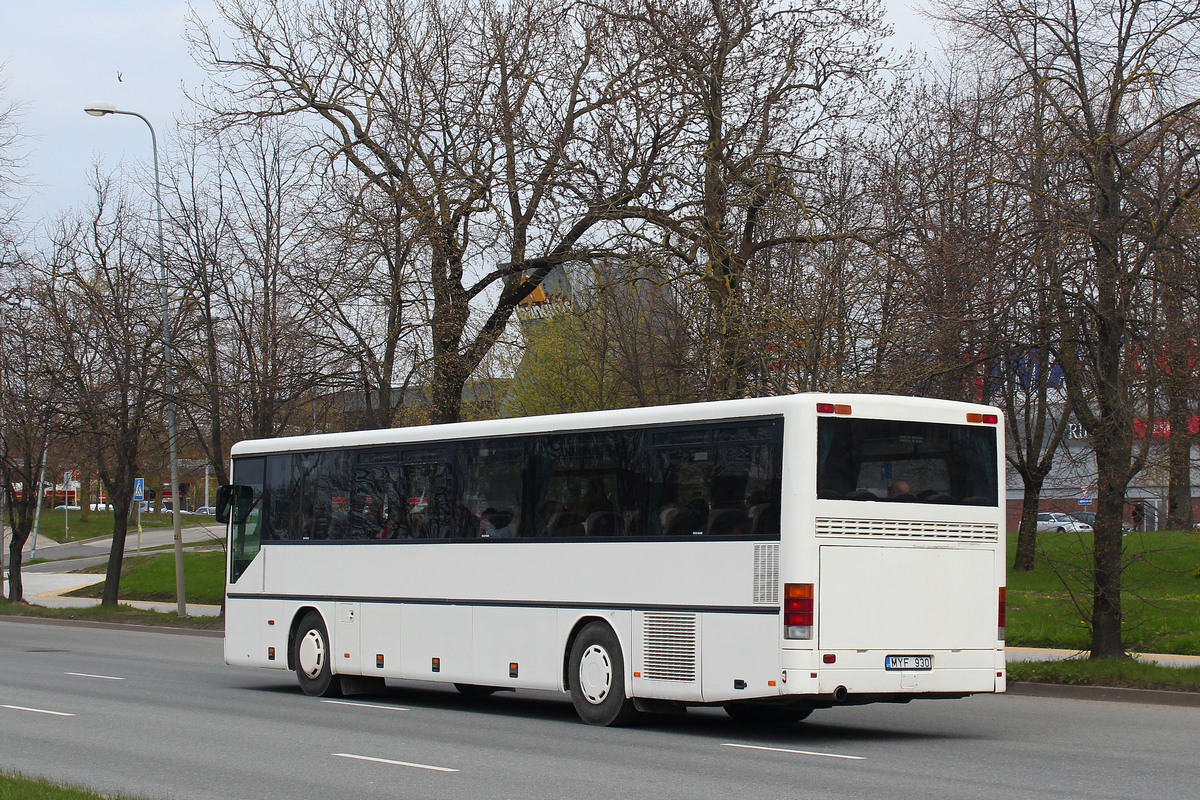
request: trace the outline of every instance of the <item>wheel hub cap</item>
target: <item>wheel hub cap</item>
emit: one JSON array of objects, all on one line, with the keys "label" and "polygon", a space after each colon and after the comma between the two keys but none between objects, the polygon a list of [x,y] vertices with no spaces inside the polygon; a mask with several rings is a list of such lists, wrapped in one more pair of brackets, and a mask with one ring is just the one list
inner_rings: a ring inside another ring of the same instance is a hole
[{"label": "wheel hub cap", "polygon": [[319,632],[314,630],[309,630],[301,640],[297,652],[300,670],[309,678],[316,678],[320,673],[325,662],[326,652],[325,644]]},{"label": "wheel hub cap", "polygon": [[595,705],[602,703],[607,697],[611,689],[613,676],[611,659],[605,649],[598,645],[593,644],[584,651],[579,666],[579,675],[581,692],[588,702]]}]

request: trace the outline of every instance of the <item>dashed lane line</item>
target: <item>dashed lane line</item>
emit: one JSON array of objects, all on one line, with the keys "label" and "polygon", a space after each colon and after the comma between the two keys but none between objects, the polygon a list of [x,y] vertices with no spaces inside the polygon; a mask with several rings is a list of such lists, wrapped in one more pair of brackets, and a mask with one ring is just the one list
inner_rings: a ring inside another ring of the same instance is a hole
[{"label": "dashed lane line", "polygon": [[866,757],[843,754],[830,753],[784,748],[732,743],[723,743],[722,746],[736,748],[765,751],[840,759],[851,760],[865,760]]},{"label": "dashed lane line", "polygon": [[333,753],[334,757],[340,757],[350,759],[427,770],[448,773],[454,773],[460,771],[452,768],[409,762],[345,753]]}]

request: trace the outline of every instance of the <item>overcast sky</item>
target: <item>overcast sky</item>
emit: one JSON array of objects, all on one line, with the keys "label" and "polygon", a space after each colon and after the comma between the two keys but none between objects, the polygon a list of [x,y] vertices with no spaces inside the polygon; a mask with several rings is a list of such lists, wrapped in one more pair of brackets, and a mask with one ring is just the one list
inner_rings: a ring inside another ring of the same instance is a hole
[{"label": "overcast sky", "polygon": [[[27,175],[31,183],[25,217],[32,222],[89,201],[88,177],[94,162],[101,159],[106,171],[150,160],[149,132],[139,119],[124,116],[90,117],[81,109],[91,101],[108,101],[146,116],[156,128],[161,148],[174,120],[190,105],[184,90],[196,90],[205,77],[192,61],[182,37],[190,6],[205,20],[215,16],[209,0],[0,0],[0,79],[6,84],[0,100],[23,105],[21,129],[29,139]],[[891,0],[890,20],[899,31],[892,46],[902,50],[924,38],[924,25],[909,9],[910,0]]]}]

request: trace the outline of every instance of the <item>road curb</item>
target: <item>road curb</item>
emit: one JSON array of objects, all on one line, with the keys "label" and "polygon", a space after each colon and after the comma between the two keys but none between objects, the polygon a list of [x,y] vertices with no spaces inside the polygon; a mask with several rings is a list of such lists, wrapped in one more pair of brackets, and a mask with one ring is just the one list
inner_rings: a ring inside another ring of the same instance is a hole
[{"label": "road curb", "polygon": [[63,626],[100,628],[104,629],[161,633],[212,638],[223,638],[224,634],[223,630],[213,630],[146,625],[131,623],[108,622],[77,619],[0,614],[0,620],[28,624],[45,624]]},{"label": "road curb", "polygon": [[1006,688],[1006,694],[1021,696],[1148,704],[1182,707],[1200,708],[1200,692],[1189,692],[1115,687],[1023,682],[1009,681]]}]

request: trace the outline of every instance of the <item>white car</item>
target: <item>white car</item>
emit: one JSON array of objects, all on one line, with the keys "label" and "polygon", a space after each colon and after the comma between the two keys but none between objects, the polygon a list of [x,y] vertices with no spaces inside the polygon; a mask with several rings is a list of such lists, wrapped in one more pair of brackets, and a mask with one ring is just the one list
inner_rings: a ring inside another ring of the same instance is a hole
[{"label": "white car", "polygon": [[1042,512],[1037,515],[1036,529],[1038,532],[1055,531],[1061,532],[1072,531],[1093,531],[1092,526],[1075,518],[1068,514],[1057,512]]}]

